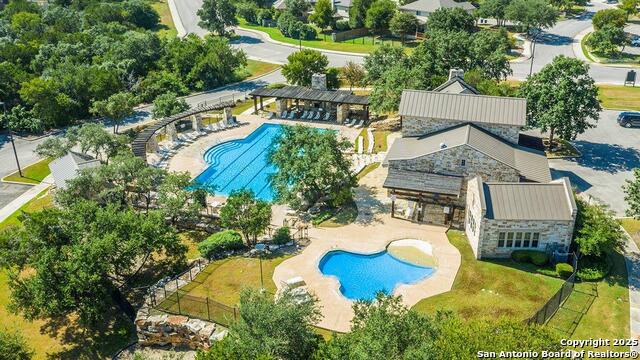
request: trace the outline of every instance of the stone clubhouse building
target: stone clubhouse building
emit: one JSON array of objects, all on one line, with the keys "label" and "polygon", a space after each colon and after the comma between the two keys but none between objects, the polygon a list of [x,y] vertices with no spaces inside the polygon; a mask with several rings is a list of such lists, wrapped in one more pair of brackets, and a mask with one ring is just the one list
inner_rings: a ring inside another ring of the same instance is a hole
[{"label": "stone clubhouse building", "polygon": [[546,156],[543,152],[523,145],[519,131],[526,125],[526,99],[478,95],[478,91],[464,81],[462,71],[451,70],[449,80],[433,91],[404,90],[399,109],[403,136],[394,141],[383,164],[389,169],[384,184],[392,201],[392,216],[416,222],[464,228],[477,258],[490,257],[508,257],[514,249],[531,249],[545,251],[566,251],[571,241],[577,210],[569,180],[565,178],[553,181]]}]

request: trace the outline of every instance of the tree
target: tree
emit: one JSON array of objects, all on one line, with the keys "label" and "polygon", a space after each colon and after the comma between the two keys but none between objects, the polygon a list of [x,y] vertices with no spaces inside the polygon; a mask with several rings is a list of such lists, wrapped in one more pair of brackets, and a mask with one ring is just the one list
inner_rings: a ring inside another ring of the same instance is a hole
[{"label": "tree", "polygon": [[566,12],[571,9],[574,4],[576,3],[575,0],[549,0],[549,3],[553,6],[557,8],[558,10]]},{"label": "tree", "polygon": [[200,212],[203,208],[202,204],[195,199],[193,192],[188,188],[191,184],[191,177],[188,172],[182,172],[180,173],[171,173],[166,176],[158,188],[158,196],[157,203],[163,213],[169,220],[172,225],[182,222],[190,222],[197,219]]},{"label": "tree", "polygon": [[136,99],[131,93],[125,92],[122,92],[111,95],[108,99],[100,101],[94,101],[91,108],[91,112],[99,116],[104,117],[112,121],[114,133],[118,133],[118,128],[121,122],[126,118],[133,115],[133,108],[136,104]]},{"label": "tree", "polygon": [[146,267],[153,253],[163,254],[169,260],[184,262],[185,247],[181,243],[174,230],[166,224],[162,215],[155,210],[145,214],[113,204],[102,207],[93,202],[79,201],[69,207],[48,209],[31,214],[23,222],[24,228],[15,228],[0,237],[0,262],[11,269],[9,276],[11,308],[28,319],[50,319],[58,322],[77,317],[79,325],[90,328],[109,321],[110,308],[117,307],[133,321],[136,311],[123,294],[131,287],[133,279]]},{"label": "tree", "polygon": [[473,34],[471,38],[471,46],[472,59],[470,67],[481,69],[484,75],[489,78],[494,79],[497,81],[507,79],[505,78],[513,73],[507,56],[507,52],[509,48],[509,41],[507,31],[503,29],[500,31],[488,31],[484,30]]},{"label": "tree", "polygon": [[320,310],[316,299],[312,297],[303,300],[290,291],[284,291],[276,298],[266,292],[252,289],[243,289],[240,295],[239,319],[231,325],[227,336],[221,341],[214,345],[208,353],[201,353],[197,355],[198,360],[237,359],[285,359],[296,360],[310,359],[321,340],[313,326],[321,317]]},{"label": "tree", "polygon": [[35,153],[42,157],[51,158],[55,159],[63,156],[71,149],[73,145],[68,142],[66,138],[55,136],[46,138],[42,143],[38,144],[36,148]]},{"label": "tree", "polygon": [[167,93],[160,95],[153,101],[153,105],[152,114],[154,119],[158,119],[168,117],[180,113],[189,109],[190,108],[184,99],[178,99],[175,93],[171,92],[167,92]]},{"label": "tree", "polygon": [[349,23],[350,27],[354,29],[359,28],[365,26],[365,21],[367,14],[368,9],[370,8],[374,0],[353,0],[349,9]]},{"label": "tree", "polygon": [[288,63],[282,66],[282,73],[288,83],[303,86],[311,86],[311,76],[316,73],[325,73],[329,63],[327,57],[317,50],[303,49],[300,51],[294,52],[287,57]]},{"label": "tree", "polygon": [[455,7],[457,8],[441,8],[431,13],[427,19],[425,27],[430,31],[459,31],[472,32],[475,28],[475,20],[472,14],[461,8]]},{"label": "tree", "polygon": [[5,114],[0,114],[0,127],[11,129],[13,131],[20,131],[32,133],[40,133],[43,129],[43,124],[41,120],[36,118],[31,111],[26,109],[21,105],[17,105]]},{"label": "tree", "polygon": [[286,11],[292,15],[297,18],[303,17],[309,8],[309,3],[305,0],[285,0]]},{"label": "tree", "polygon": [[347,139],[338,139],[336,133],[328,131],[324,132],[305,126],[297,125],[292,127],[285,127],[278,141],[278,146],[273,148],[269,152],[269,159],[278,169],[271,179],[277,202],[287,203],[296,208],[314,205],[318,200],[323,199],[331,206],[340,206],[351,199],[351,189],[356,183],[355,178],[350,169],[351,165],[350,161],[343,152],[353,146]]},{"label": "tree", "polygon": [[334,23],[334,18],[336,11],[331,4],[330,0],[319,0],[315,5],[313,14],[309,15],[309,20],[316,25],[322,29],[326,28],[330,26]]},{"label": "tree", "polygon": [[621,4],[618,7],[626,13],[626,20],[628,20],[630,16],[632,16],[638,14],[638,8],[640,5],[640,0],[622,0]]},{"label": "tree", "polygon": [[229,0],[204,0],[203,3],[202,8],[197,11],[200,21],[198,24],[202,27],[213,33],[223,36],[227,35],[226,27],[238,25],[236,17],[236,6]]},{"label": "tree", "polygon": [[482,18],[496,19],[498,26],[504,26],[506,16],[505,11],[508,6],[512,0],[484,0],[480,5],[477,11],[476,10],[476,15]]},{"label": "tree", "polygon": [[390,0],[376,0],[370,6],[366,13],[365,23],[366,27],[379,34],[389,29],[389,24],[397,9],[397,5]]},{"label": "tree", "polygon": [[620,28],[624,28],[626,23],[627,15],[624,10],[616,8],[601,10],[595,13],[592,19],[592,23],[595,30],[599,30],[607,25]]},{"label": "tree", "polygon": [[373,90],[370,95],[370,106],[375,112],[386,113],[397,111],[403,89],[415,89],[417,84],[417,70],[409,68],[402,64],[398,64],[385,71],[379,79],[373,83]]},{"label": "tree", "polygon": [[3,360],[30,360],[33,356],[33,350],[30,349],[21,333],[0,329],[0,354],[3,354]]},{"label": "tree", "polygon": [[404,44],[405,37],[409,34],[416,32],[418,25],[418,21],[415,15],[409,13],[401,12],[396,12],[390,22],[389,27],[390,31],[395,35],[401,38],[401,42]]},{"label": "tree", "polygon": [[172,92],[179,96],[188,94],[188,89],[176,73],[165,70],[161,70],[159,71],[153,71],[147,74],[147,75],[140,83],[138,90],[141,101],[147,102],[151,102],[159,96],[168,92]]},{"label": "tree", "polygon": [[590,121],[598,121],[601,107],[597,97],[598,89],[588,72],[589,66],[581,61],[560,55],[547,65],[539,72],[530,77],[520,86],[519,96],[527,98],[527,118],[528,126],[540,128],[544,132],[549,131],[549,142],[552,149],[554,145],[554,138],[557,134],[562,140],[572,140],[587,129],[596,126]]},{"label": "tree", "polygon": [[379,79],[388,69],[398,64],[407,64],[408,59],[403,49],[384,44],[377,48],[367,56],[364,58],[364,68],[366,71],[366,82],[372,83]]},{"label": "tree", "polygon": [[624,50],[624,46],[628,45],[630,41],[623,28],[613,26],[613,25],[608,24],[593,32],[587,39],[586,44],[595,52],[614,57],[620,54]]},{"label": "tree", "polygon": [[349,61],[344,66],[341,71],[342,76],[349,85],[350,91],[354,86],[359,87],[365,85],[366,72],[362,66],[351,61]]},{"label": "tree", "polygon": [[327,89],[331,89],[331,90],[340,88],[340,79],[339,77],[340,73],[340,69],[335,67],[329,67],[325,73],[326,77],[326,83]]},{"label": "tree", "polygon": [[605,205],[597,203],[593,204],[589,204],[582,200],[577,199],[578,213],[576,220],[576,230],[574,236],[574,240],[578,246],[581,254],[588,256],[600,257],[609,252],[620,249],[623,244],[624,234],[612,211]]},{"label": "tree", "polygon": [[633,169],[633,179],[629,180],[625,180],[625,185],[623,185],[623,190],[625,194],[625,201],[627,202],[628,208],[626,211],[627,216],[631,216],[636,219],[640,219],[640,168]]},{"label": "tree", "polygon": [[128,0],[123,3],[123,8],[125,12],[126,19],[130,22],[138,26],[149,30],[154,29],[158,26],[160,20],[160,16],[150,4],[141,0]]},{"label": "tree", "polygon": [[505,9],[505,18],[514,22],[519,25],[530,35],[535,31],[553,26],[556,22],[559,15],[557,11],[545,0],[513,0]]},{"label": "tree", "polygon": [[220,210],[220,218],[223,226],[241,232],[245,238],[246,243],[250,245],[255,244],[259,235],[263,234],[268,227],[272,216],[270,204],[265,201],[257,199],[252,191],[248,190],[240,190],[231,193],[226,202]]}]

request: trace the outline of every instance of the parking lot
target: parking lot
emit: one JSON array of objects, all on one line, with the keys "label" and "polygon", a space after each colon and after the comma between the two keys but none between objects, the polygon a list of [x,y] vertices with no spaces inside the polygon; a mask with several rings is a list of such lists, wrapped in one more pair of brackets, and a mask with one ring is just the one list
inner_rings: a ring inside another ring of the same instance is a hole
[{"label": "parking lot", "polygon": [[632,179],[632,169],[640,166],[640,128],[623,128],[616,123],[616,118],[620,111],[605,110],[601,113],[601,117],[596,128],[590,129],[580,136],[573,142],[577,149],[582,153],[582,157],[574,159],[557,159],[549,161],[554,178],[568,176],[579,192],[608,204],[619,216],[623,216],[626,208],[622,187],[626,179]]}]

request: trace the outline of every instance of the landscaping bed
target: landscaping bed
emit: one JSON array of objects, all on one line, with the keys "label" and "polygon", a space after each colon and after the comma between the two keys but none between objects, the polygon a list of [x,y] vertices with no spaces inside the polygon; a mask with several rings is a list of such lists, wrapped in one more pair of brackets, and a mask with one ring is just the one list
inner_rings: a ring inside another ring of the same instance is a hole
[{"label": "landscaping bed", "polygon": [[578,157],[582,154],[568,141],[560,139],[554,139],[555,147],[553,150],[550,147],[549,139],[544,137],[543,142],[545,148],[545,152],[548,159],[564,158],[573,157]]}]

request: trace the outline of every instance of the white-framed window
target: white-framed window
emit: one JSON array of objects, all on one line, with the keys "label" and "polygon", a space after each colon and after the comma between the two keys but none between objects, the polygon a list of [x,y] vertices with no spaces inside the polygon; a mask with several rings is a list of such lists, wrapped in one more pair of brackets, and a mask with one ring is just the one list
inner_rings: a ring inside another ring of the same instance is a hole
[{"label": "white-framed window", "polygon": [[521,248],[538,248],[539,244],[540,236],[540,232],[534,231],[500,231],[498,234],[498,248],[512,248],[516,249]]}]

